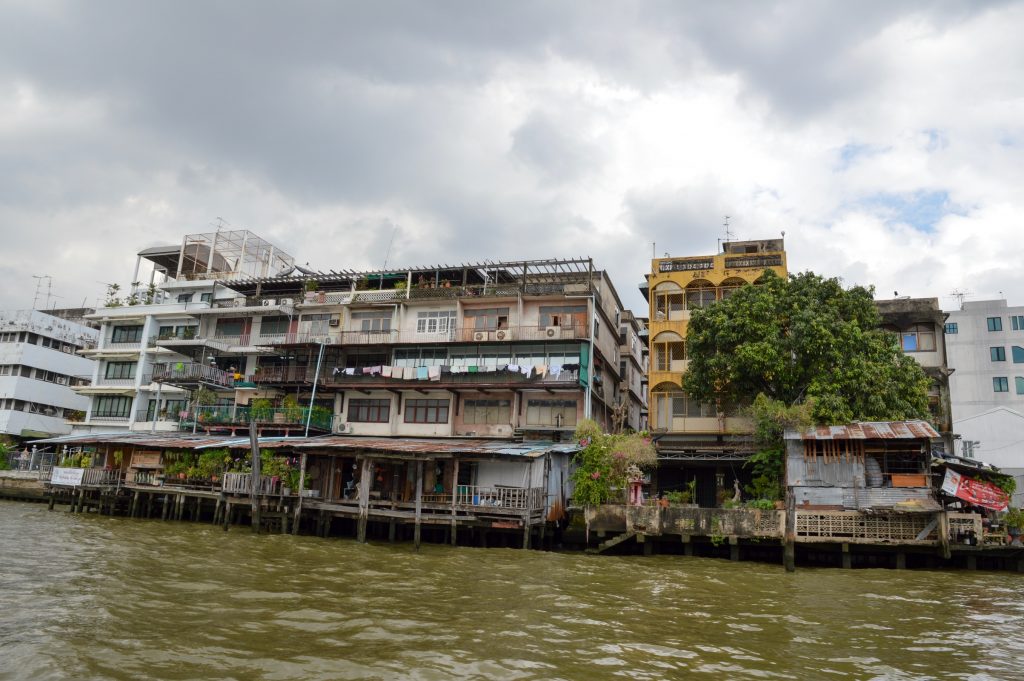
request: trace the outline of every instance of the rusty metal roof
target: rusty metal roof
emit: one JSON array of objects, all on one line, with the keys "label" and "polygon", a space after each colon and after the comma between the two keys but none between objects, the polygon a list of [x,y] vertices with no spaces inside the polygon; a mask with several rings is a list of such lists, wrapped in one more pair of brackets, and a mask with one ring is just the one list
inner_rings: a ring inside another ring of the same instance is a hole
[{"label": "rusty metal roof", "polygon": [[[133,445],[143,447],[178,449],[197,449],[205,447],[223,447],[248,448],[250,443],[247,437],[242,445],[240,439],[226,436],[214,436],[202,434],[171,434],[128,432],[116,432],[112,433],[86,433],[61,436],[31,441],[34,444],[61,444],[68,445],[113,444]],[[284,438],[259,438],[260,447],[276,447],[278,441]],[[291,438],[292,442],[305,438]]]},{"label": "rusty metal roof", "polygon": [[398,454],[421,454],[503,456],[516,456],[536,458],[550,451],[565,453],[572,453],[578,450],[576,443],[556,443],[544,441],[528,442],[474,438],[447,438],[443,439],[386,437],[324,436],[309,439],[296,447],[304,449],[354,450]]},{"label": "rusty metal roof", "polygon": [[845,425],[827,426],[817,426],[803,432],[790,430],[785,433],[785,439],[822,440],[855,440],[878,439],[929,439],[941,437],[929,424],[922,420],[905,421],[864,422]]}]

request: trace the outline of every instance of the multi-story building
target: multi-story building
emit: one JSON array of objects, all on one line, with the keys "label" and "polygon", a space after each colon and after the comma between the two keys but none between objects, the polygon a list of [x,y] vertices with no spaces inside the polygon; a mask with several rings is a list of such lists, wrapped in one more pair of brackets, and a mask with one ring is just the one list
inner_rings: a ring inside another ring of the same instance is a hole
[{"label": "multi-story building", "polygon": [[647,360],[647,347],[646,338],[642,335],[645,330],[645,320],[638,318],[629,310],[624,309],[619,328],[619,348],[620,404],[619,408],[622,412],[622,426],[626,429],[637,431],[646,429],[647,397],[646,392]]},{"label": "multi-story building", "polygon": [[93,343],[97,334],[96,330],[82,324],[58,317],[61,311],[20,310],[0,312],[0,433],[20,438],[32,438],[71,433],[71,427],[66,421],[81,420],[89,401],[72,391],[72,387],[87,384],[93,373],[93,362],[74,353]]},{"label": "multi-story building", "polygon": [[[124,300],[116,300],[86,317],[101,327],[97,341],[81,353],[96,361],[91,383],[76,390],[89,398],[85,422],[75,425],[75,432],[101,432],[121,430],[178,430],[181,414],[188,410],[190,391],[180,386],[154,381],[154,370],[188,365],[192,373],[192,389],[204,385],[227,387],[235,383],[225,370],[230,361],[219,357],[230,348],[223,342],[208,343],[195,356],[193,338],[199,335],[201,321],[208,317],[216,323],[228,305],[234,318],[260,313],[292,314],[292,306],[246,308],[246,300],[226,286],[233,280],[294,272],[294,260],[281,249],[246,230],[187,235],[179,245],[148,248],[139,253],[130,290]],[[148,286],[139,281],[140,267],[143,260],[152,266]],[[219,327],[225,336],[233,328],[228,322]]]},{"label": "multi-story building", "polygon": [[737,415],[734,407],[722,404],[704,404],[691,399],[682,391],[682,378],[686,368],[686,333],[691,310],[705,307],[730,295],[741,286],[757,283],[767,269],[784,276],[788,274],[783,239],[752,241],[723,242],[721,253],[701,256],[660,258],[652,260],[651,271],[641,289],[649,301],[650,313],[649,421],[651,430],[656,432],[659,456],[658,485],[662,490],[679,488],[696,479],[697,501],[703,506],[714,506],[721,490],[732,489],[740,465],[751,453],[748,422]]},{"label": "multi-story building", "polygon": [[[906,297],[876,301],[883,328],[897,334],[904,354],[916,360],[931,381],[928,396],[929,408],[935,428],[940,434],[942,450],[953,454],[953,427],[950,394],[950,369],[948,363],[944,330],[947,316],[941,309],[937,298],[918,299]],[[939,446],[940,442],[934,442],[933,447]]]},{"label": "multi-story building", "polygon": [[1018,477],[1018,488],[1024,490],[1024,370],[1024,306],[1008,307],[1006,300],[965,301],[959,310],[949,311],[945,326],[945,334],[949,365],[953,372],[950,378],[953,427],[960,436],[960,455],[982,460]]},{"label": "multi-story building", "polygon": [[623,310],[609,278],[588,259],[544,260],[410,268],[381,271],[316,273],[291,267],[291,259],[276,247],[272,253],[289,264],[255,276],[243,274],[217,246],[195,252],[182,248],[148,249],[140,255],[158,266],[166,281],[138,293],[141,304],[101,309],[94,315],[102,324],[100,344],[89,353],[101,360],[88,418],[89,427],[236,433],[255,423],[261,434],[338,432],[380,436],[464,436],[568,438],[581,418],[590,416],[607,425],[620,396],[619,330]]}]

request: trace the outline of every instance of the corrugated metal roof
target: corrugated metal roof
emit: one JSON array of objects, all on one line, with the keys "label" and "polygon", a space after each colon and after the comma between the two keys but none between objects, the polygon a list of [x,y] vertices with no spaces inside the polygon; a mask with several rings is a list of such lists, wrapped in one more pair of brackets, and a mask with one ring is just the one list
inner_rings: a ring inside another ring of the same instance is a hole
[{"label": "corrugated metal roof", "polygon": [[386,438],[348,436],[325,436],[309,439],[296,447],[304,449],[357,450],[402,454],[453,454],[518,456],[536,458],[549,451],[564,453],[572,453],[578,450],[576,443],[528,442],[519,442],[507,440],[471,439]]},{"label": "corrugated metal roof", "polygon": [[788,430],[785,435],[785,439],[822,440],[841,440],[890,439],[928,439],[941,437],[929,424],[922,420],[905,421],[866,422],[832,426],[817,426],[803,432]]},{"label": "corrugated metal roof", "polygon": [[[122,444],[143,447],[185,449],[197,449],[207,447],[226,447],[249,448],[249,438],[234,438],[227,436],[217,436],[194,434],[171,434],[123,432],[103,433],[74,434],[32,441],[33,444],[57,444],[74,445],[97,444]],[[274,447],[281,438],[259,438],[260,447]],[[291,438],[292,443],[306,438]]]}]

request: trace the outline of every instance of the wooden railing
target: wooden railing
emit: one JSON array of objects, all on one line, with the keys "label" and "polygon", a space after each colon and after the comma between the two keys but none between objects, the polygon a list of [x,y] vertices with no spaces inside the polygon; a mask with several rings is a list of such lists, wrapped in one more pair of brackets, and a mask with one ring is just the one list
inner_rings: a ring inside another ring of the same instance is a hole
[{"label": "wooden railing", "polygon": [[190,363],[180,362],[155,365],[153,369],[153,381],[158,383],[162,382],[171,383],[179,382],[184,383],[193,383],[206,382],[225,387],[233,387],[234,381],[233,375],[216,367],[200,363]]},{"label": "wooden railing", "polygon": [[490,487],[458,485],[455,502],[456,506],[491,507],[507,509],[538,510],[543,509],[544,503],[543,488]]},{"label": "wooden railing", "polygon": [[97,468],[90,468],[85,470],[82,480],[82,486],[101,486],[116,485],[121,479],[121,471]]},{"label": "wooden railing", "polygon": [[[241,494],[243,495],[251,493],[252,476],[250,473],[225,473],[223,477],[222,492],[230,494]],[[263,494],[275,494],[280,484],[280,480],[267,476],[260,476],[258,488],[258,493]]]},{"label": "wooden railing", "polygon": [[907,544],[911,543],[934,544],[938,542],[937,514],[919,513],[867,513],[859,511],[797,511],[795,520],[797,541],[816,542],[870,543],[874,544],[889,543]]}]

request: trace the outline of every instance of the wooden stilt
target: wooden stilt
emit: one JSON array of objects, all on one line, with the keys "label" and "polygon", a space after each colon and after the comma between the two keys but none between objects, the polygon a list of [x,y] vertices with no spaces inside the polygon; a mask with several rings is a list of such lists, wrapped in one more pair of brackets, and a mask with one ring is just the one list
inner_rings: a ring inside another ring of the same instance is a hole
[{"label": "wooden stilt", "polygon": [[[304,450],[301,455],[300,466],[300,475],[298,495],[298,499],[295,507],[293,527],[292,530],[293,534],[297,534],[300,522],[303,500],[303,491],[305,487],[306,470],[307,462],[307,454]],[[333,466],[332,471],[333,474]]]},{"label": "wooden stilt", "polygon": [[450,540],[451,545],[456,545],[457,541],[457,522],[456,505],[458,489],[459,462],[457,458],[454,462],[454,467],[452,483],[452,496],[451,517]]},{"label": "wooden stilt", "polygon": [[422,504],[423,477],[424,469],[424,465],[423,461],[418,461],[416,472],[415,505],[414,545],[415,550],[419,551],[421,542]]},{"label": "wooden stilt", "polygon": [[372,459],[368,458],[364,458],[361,469],[359,491],[359,509],[357,527],[357,540],[361,543],[365,543],[368,518],[368,505],[371,479],[372,475]]},{"label": "wooden stilt", "polygon": [[796,521],[796,509],[795,496],[791,487],[787,491],[787,504],[785,524],[785,534],[783,552],[783,560],[785,569],[788,573],[795,571],[795,543]]}]

